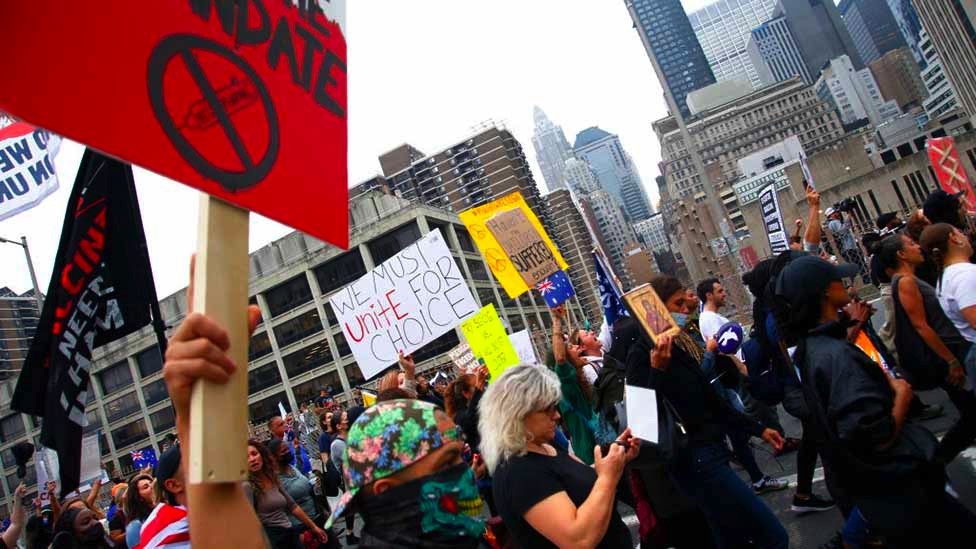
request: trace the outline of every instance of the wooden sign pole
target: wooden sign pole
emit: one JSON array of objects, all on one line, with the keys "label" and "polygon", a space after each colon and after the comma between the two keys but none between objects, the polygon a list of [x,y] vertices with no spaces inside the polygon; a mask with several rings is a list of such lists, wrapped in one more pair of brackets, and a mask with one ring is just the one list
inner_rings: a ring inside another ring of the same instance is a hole
[{"label": "wooden sign pole", "polygon": [[190,448],[190,470],[188,476],[190,483],[215,482],[235,482],[246,479],[247,427],[247,380],[248,348],[247,317],[249,266],[248,250],[249,212],[206,194],[201,194],[199,217],[198,247],[194,283],[194,310],[204,313],[225,327],[230,335],[229,355],[239,368],[226,384],[220,385],[201,380],[193,387],[191,402]]}]

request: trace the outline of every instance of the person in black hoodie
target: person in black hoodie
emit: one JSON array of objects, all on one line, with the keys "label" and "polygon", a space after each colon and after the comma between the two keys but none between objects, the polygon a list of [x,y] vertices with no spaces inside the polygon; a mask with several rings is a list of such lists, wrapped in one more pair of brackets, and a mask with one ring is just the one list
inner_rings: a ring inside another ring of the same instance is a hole
[{"label": "person in black hoodie", "polygon": [[927,430],[906,420],[912,396],[911,385],[869,348],[867,353],[848,339],[850,322],[840,311],[852,301],[842,281],[856,272],[847,265],[836,266],[815,256],[793,260],[780,275],[776,288],[779,318],[783,319],[785,340],[798,344],[793,356],[813,422],[827,441],[823,448],[830,461],[832,472],[854,503],[842,533],[844,543],[850,547],[859,547],[869,541],[888,547],[943,546],[936,541],[971,539],[974,517],[944,490],[945,477],[944,464],[937,454],[938,442]]},{"label": "person in black hoodie", "polygon": [[[672,466],[672,474],[677,486],[698,504],[710,525],[716,546],[720,548],[739,547],[752,543],[763,548],[786,548],[789,544],[788,534],[775,516],[750,487],[733,472],[728,463],[731,455],[724,441],[730,429],[736,429],[762,438],[775,448],[781,448],[784,441],[779,433],[758,423],[732,407],[714,391],[702,370],[706,352],[685,332],[672,337],[661,336],[655,347],[645,334],[632,347],[627,358],[627,384],[656,390],[658,398],[667,399],[680,417],[687,434],[687,445],[678,453]],[[669,276],[657,276],[650,283],[680,327],[684,325],[690,312],[684,288],[678,280]]]}]

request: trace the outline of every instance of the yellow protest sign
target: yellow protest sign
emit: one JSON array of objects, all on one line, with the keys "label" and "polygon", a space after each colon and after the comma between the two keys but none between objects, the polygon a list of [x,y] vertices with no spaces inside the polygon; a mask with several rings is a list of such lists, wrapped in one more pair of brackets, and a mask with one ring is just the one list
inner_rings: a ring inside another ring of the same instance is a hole
[{"label": "yellow protest sign", "polygon": [[568,265],[562,257],[535,214],[529,207],[519,192],[514,192],[487,204],[460,213],[459,217],[468,229],[470,235],[488,264],[491,270],[510,298],[514,298],[526,292],[529,288],[502,247],[486,225],[487,221],[499,213],[520,208],[534,227],[542,237],[562,270],[568,269]]},{"label": "yellow protest sign", "polygon": [[461,324],[461,328],[466,337],[472,352],[475,356],[482,359],[487,367],[492,379],[497,379],[505,369],[519,364],[519,357],[507,334],[495,309],[493,304],[489,303],[481,309],[478,313]]},{"label": "yellow protest sign", "polygon": [[362,398],[364,407],[369,407],[375,405],[377,400],[377,395],[371,392],[366,391],[362,389],[361,394]]}]

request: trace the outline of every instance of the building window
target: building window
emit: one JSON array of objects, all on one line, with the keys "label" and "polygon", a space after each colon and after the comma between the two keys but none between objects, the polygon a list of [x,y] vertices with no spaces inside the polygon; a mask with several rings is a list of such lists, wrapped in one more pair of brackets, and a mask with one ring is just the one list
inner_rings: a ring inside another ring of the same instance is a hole
[{"label": "building window", "polygon": [[11,442],[25,433],[25,425],[19,413],[16,413],[0,419],[0,432],[2,432],[3,440],[5,442]]},{"label": "building window", "polygon": [[111,423],[133,414],[140,410],[140,405],[136,393],[132,392],[120,398],[114,400],[105,404],[104,407],[107,420]]},{"label": "building window", "polygon": [[163,363],[161,355],[158,347],[154,345],[138,353],[135,357],[141,378],[149,377],[162,369]]},{"label": "building window", "polygon": [[452,349],[460,343],[455,330],[451,330],[413,353],[414,361],[421,362],[433,358]]},{"label": "building window", "polygon": [[151,406],[169,398],[164,379],[159,379],[143,387],[143,396],[147,406]]},{"label": "building window", "polygon": [[508,316],[509,323],[511,326],[513,332],[517,332],[525,329],[525,324],[523,319],[521,315],[516,314]]},{"label": "building window", "polygon": [[341,358],[342,357],[348,356],[351,354],[351,350],[348,345],[343,333],[339,331],[334,337],[335,344]]},{"label": "building window", "polygon": [[271,317],[276,317],[312,300],[312,296],[307,279],[303,274],[273,288],[265,292],[265,297]]},{"label": "building window", "polygon": [[412,221],[407,224],[400,227],[382,236],[375,239],[368,244],[368,247],[374,263],[378,265],[395,255],[408,246],[417,241],[420,237],[420,231],[416,222]]},{"label": "building window", "polygon": [[319,311],[313,309],[305,313],[274,328],[274,332],[280,349],[289,345],[324,330],[318,312]]},{"label": "building window", "polygon": [[98,373],[98,377],[102,388],[103,394],[107,396],[123,388],[130,386],[133,381],[127,360],[123,360]]},{"label": "building window", "polygon": [[314,400],[322,389],[326,389],[331,395],[337,395],[343,391],[340,376],[335,369],[323,375],[293,387],[293,393],[298,403],[308,402]]},{"label": "building window", "polygon": [[880,216],[882,212],[878,201],[877,200],[873,190],[868,190],[868,194],[874,208],[878,216]]},{"label": "building window", "polygon": [[167,407],[151,414],[150,418],[154,431],[158,433],[172,428],[175,424],[175,417],[173,407]]},{"label": "building window", "polygon": [[455,225],[455,231],[459,245],[462,251],[473,253],[477,250],[466,228]]},{"label": "building window", "polygon": [[480,259],[475,260],[471,259],[466,259],[466,262],[471,275],[472,279],[478,281],[489,281],[490,279],[486,268],[483,261]]},{"label": "building window", "polygon": [[248,372],[248,388],[249,394],[253,394],[271,387],[281,382],[281,378],[276,361],[254,369]]},{"label": "building window", "polygon": [[98,411],[94,409],[87,412],[86,415],[87,425],[83,429],[83,434],[89,434],[98,430],[102,428],[101,419],[100,421]]},{"label": "building window", "polygon": [[366,274],[365,266],[359,250],[352,250],[315,268],[314,273],[322,294],[326,295],[342,287]]},{"label": "building window", "polygon": [[285,404],[287,410],[287,398],[285,393],[281,392],[250,404],[249,409],[250,420],[255,423],[262,423],[274,416],[279,415],[278,406],[279,402]]},{"label": "building window", "polygon": [[304,348],[285,356],[283,360],[285,369],[289,378],[297,376],[312,369],[326,364],[332,361],[333,357],[327,340],[323,340],[319,342]]},{"label": "building window", "polygon": [[11,448],[7,448],[0,451],[0,460],[2,460],[2,467],[10,467],[15,465],[16,461]]},{"label": "building window", "polygon": [[908,209],[909,207],[904,198],[898,184],[896,180],[891,180],[891,184],[901,205],[902,209]]},{"label": "building window", "polygon": [[140,419],[112,431],[111,435],[116,448],[117,449],[123,448],[134,444],[148,437],[148,430],[144,420]]},{"label": "building window", "polygon": [[254,361],[270,353],[272,349],[267,331],[265,331],[254,335],[250,340],[249,347],[249,361]]}]

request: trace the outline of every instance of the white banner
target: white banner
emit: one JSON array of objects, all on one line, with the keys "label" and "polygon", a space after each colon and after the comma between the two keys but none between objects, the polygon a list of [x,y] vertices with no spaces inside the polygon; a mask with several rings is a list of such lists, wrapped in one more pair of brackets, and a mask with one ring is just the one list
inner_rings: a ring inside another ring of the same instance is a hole
[{"label": "white banner", "polygon": [[759,197],[760,209],[769,242],[772,255],[778,254],[789,249],[789,240],[782,219],[780,208],[778,202],[776,186],[775,182],[768,185],[760,192]]},{"label": "white banner", "polygon": [[60,137],[43,130],[22,122],[16,122],[0,130],[0,221],[13,216],[36,205],[59,188],[53,160],[59,149],[61,141]]},{"label": "white banner", "polygon": [[397,361],[399,351],[408,355],[456,327],[480,310],[439,230],[435,229],[331,297],[330,301],[348,344],[365,378],[369,379]]}]

